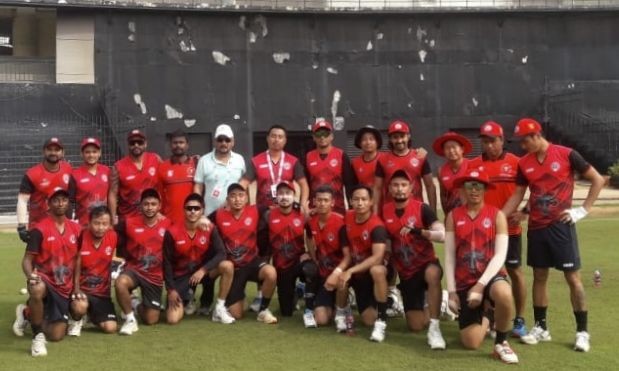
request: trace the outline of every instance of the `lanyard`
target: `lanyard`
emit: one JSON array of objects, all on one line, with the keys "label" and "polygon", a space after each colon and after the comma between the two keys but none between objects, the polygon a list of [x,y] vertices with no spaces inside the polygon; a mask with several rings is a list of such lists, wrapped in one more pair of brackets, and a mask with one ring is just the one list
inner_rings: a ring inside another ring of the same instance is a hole
[{"label": "lanyard", "polygon": [[271,159],[271,157],[268,150],[266,152],[268,167],[270,175],[271,180],[271,184],[277,186],[281,181],[283,170],[285,157],[285,153],[286,152],[282,151],[281,156],[279,163],[278,175],[276,179],[274,175],[273,165]]}]

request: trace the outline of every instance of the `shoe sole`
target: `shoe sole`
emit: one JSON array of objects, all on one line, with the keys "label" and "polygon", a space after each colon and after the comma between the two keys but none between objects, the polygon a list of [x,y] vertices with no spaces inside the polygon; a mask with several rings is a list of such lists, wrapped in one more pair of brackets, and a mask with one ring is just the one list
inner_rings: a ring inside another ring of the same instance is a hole
[{"label": "shoe sole", "polygon": [[586,349],[579,347],[575,346],[573,349],[578,352],[581,352],[585,353],[589,352],[590,348]]},{"label": "shoe sole", "polygon": [[380,343],[381,343],[385,340],[383,339],[381,340],[370,337],[370,339],[369,340],[373,342]]},{"label": "shoe sole", "polygon": [[501,358],[501,357],[498,353],[494,352],[493,351],[492,357],[500,361],[505,364],[511,364],[515,365],[519,363],[519,361],[512,362],[508,361],[505,360]]},{"label": "shoe sole", "polygon": [[24,335],[24,331],[19,325],[18,319],[19,317],[23,317],[23,307],[20,305],[18,305],[15,310],[15,314],[16,318],[13,324],[12,329],[14,334],[19,337],[23,337]]}]

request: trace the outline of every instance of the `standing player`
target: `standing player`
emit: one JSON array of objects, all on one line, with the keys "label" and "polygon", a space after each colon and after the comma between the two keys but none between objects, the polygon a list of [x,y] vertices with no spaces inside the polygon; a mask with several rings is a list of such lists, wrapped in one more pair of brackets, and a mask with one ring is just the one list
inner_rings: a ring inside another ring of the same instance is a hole
[{"label": "standing player", "polygon": [[368,125],[358,130],[355,136],[354,141],[355,147],[361,149],[362,153],[357,157],[353,159],[351,163],[359,184],[363,184],[369,187],[374,187],[374,181],[376,165],[381,154],[380,150],[382,146],[382,137],[380,132],[372,126]]},{"label": "standing player", "polygon": [[507,220],[504,215],[498,208],[484,203],[484,191],[491,186],[488,175],[476,169],[469,169],[464,176],[456,180],[455,186],[464,188],[465,206],[456,207],[446,217],[445,253],[446,279],[449,295],[449,304],[452,311],[459,314],[460,339],[466,349],[479,349],[486,335],[492,315],[491,309],[484,313],[485,302],[494,307],[494,316],[496,333],[493,356],[506,363],[518,363],[518,357],[512,350],[506,339],[510,326],[513,299],[503,266],[506,257],[508,240]]},{"label": "standing player", "polygon": [[[485,190],[484,202],[501,209],[513,193],[516,187],[516,177],[519,158],[504,150],[504,138],[503,129],[497,122],[489,121],[481,126],[480,133],[483,154],[469,161],[469,168],[476,168],[483,171],[488,175],[493,188]],[[522,213],[513,213],[508,220],[509,243],[505,265],[510,278],[515,305],[515,317],[513,323],[512,336],[521,337],[527,334],[525,322],[523,318],[526,300],[526,288],[524,274],[521,267],[521,229],[520,222],[522,218]]]},{"label": "standing player", "polygon": [[[517,123],[514,134],[527,154],[519,160],[515,191],[502,210],[508,215],[514,212],[523,198],[527,187],[530,189],[529,206],[530,210],[528,234],[528,245],[527,264],[533,268],[533,304],[535,325],[526,336],[521,337],[521,341],[527,344],[536,344],[540,341],[550,341],[551,337],[547,327],[546,314],[548,305],[547,284],[550,266],[562,271],[570,290],[570,296],[577,326],[574,350],[586,352],[590,350],[590,336],[587,330],[587,309],[584,290],[579,271],[581,263],[576,234],[575,224],[588,214],[604,184],[604,180],[594,168],[584,160],[579,153],[569,148],[549,143],[541,134],[541,125],[533,119],[524,118]],[[582,206],[573,208],[572,201],[575,172],[591,182],[588,194]]]},{"label": "standing player", "polygon": [[[122,311],[121,317],[125,320],[119,332],[122,335],[131,335],[138,330],[138,324],[135,315],[136,310],[143,323],[147,325],[153,325],[159,321],[163,283],[163,267],[164,263],[163,244],[164,235],[171,222],[160,214],[161,200],[159,193],[154,188],[148,188],[141,192],[140,201],[141,215],[127,218],[116,227],[120,240],[119,249],[126,261],[126,267],[116,280],[115,285],[117,299]],[[131,292],[139,286],[142,296],[141,304],[131,298]]]},{"label": "standing player", "polygon": [[108,197],[108,202],[113,218],[113,223],[116,224],[125,218],[141,216],[141,200],[140,196],[145,189],[154,188],[158,187],[157,169],[161,160],[157,154],[145,151],[147,147],[147,142],[145,134],[137,129],[133,129],[128,135],[129,154],[115,163],[111,173],[111,182]]},{"label": "standing player", "polygon": [[101,144],[98,138],[88,137],[82,140],[81,147],[81,151],[83,163],[80,167],[73,169],[72,174],[73,181],[75,185],[75,195],[76,217],[81,226],[86,226],[89,222],[89,213],[95,207],[103,205],[107,206],[107,201],[109,189],[110,167],[99,163],[101,156]]},{"label": "standing player", "polygon": [[330,185],[334,191],[335,211],[342,214],[346,211],[344,189],[349,197],[352,188],[357,182],[348,157],[340,148],[334,147],[332,143],[334,139],[332,124],[327,121],[319,120],[312,126],[313,137],[317,148],[307,153],[306,158],[305,167],[307,172],[311,195],[313,196],[316,189],[322,185]]},{"label": "standing player", "polygon": [[166,233],[164,240],[164,252],[166,256],[164,270],[168,301],[167,306],[167,323],[174,324],[179,322],[185,313],[184,309],[194,300],[193,294],[198,284],[203,284],[208,280],[214,280],[221,275],[219,297],[212,318],[214,322],[230,324],[235,321],[225,306],[225,299],[229,292],[234,270],[233,264],[227,260],[223,243],[218,231],[214,228],[204,229],[198,226],[204,210],[204,201],[201,195],[193,193],[186,197],[183,204],[184,214],[184,222],[172,225]]},{"label": "standing player", "polygon": [[467,138],[454,132],[447,132],[435,140],[433,144],[433,148],[436,154],[446,159],[446,163],[440,167],[438,175],[440,192],[440,201],[443,210],[446,216],[453,208],[461,205],[461,196],[458,188],[454,186],[454,181],[458,178],[464,175],[469,166],[468,161],[464,156],[472,151],[472,146]]},{"label": "standing player", "polygon": [[[393,201],[387,203],[383,208],[383,219],[391,240],[391,259],[398,273],[400,280],[399,288],[403,298],[405,315],[409,328],[413,331],[420,331],[429,323],[427,338],[431,349],[445,349],[446,345],[439,326],[439,318],[441,309],[442,295],[441,282],[442,270],[431,241],[440,242],[444,240],[445,227],[437,218],[428,205],[411,198],[411,180],[405,171],[399,170],[394,173],[389,183],[389,188]],[[429,317],[423,310],[427,300]]]}]

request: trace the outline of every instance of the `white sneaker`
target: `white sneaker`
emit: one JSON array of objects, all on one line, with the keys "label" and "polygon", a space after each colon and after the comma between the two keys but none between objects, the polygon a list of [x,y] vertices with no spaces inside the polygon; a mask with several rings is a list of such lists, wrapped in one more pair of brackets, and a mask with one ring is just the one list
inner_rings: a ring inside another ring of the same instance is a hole
[{"label": "white sneaker", "polygon": [[346,332],[347,328],[346,323],[346,316],[344,313],[338,314],[336,312],[334,319],[336,330],[339,333]]},{"label": "white sneaker", "polygon": [[446,347],[446,343],[443,337],[439,326],[437,324],[436,326],[430,325],[428,329],[427,340],[428,344],[432,350],[444,350]]},{"label": "white sneaker", "polygon": [[373,330],[370,337],[370,340],[376,342],[383,342],[385,338],[385,333],[387,325],[386,322],[379,319],[377,319],[374,324]]},{"label": "white sneaker", "polygon": [[392,306],[386,310],[386,315],[392,318],[403,315],[404,313],[404,309],[400,293],[397,288],[391,288],[388,293],[388,297],[392,298],[393,302]]},{"label": "white sneaker", "polygon": [[32,341],[31,350],[31,354],[33,357],[46,356],[47,354],[46,342],[45,334],[41,332],[34,337]]},{"label": "white sneaker", "polygon": [[119,331],[119,334],[129,336],[138,331],[139,329],[138,325],[137,320],[133,319],[133,320],[126,319]]},{"label": "white sneaker", "polygon": [[197,310],[194,300],[190,300],[186,306],[184,306],[183,311],[184,309],[184,314],[187,316],[193,315]]},{"label": "white sneaker", "polygon": [[518,357],[513,351],[507,341],[505,341],[501,344],[495,344],[494,349],[493,356],[498,359],[505,363],[510,364],[517,364],[519,361]]},{"label": "white sneaker", "polygon": [[224,305],[219,306],[218,304],[213,312],[212,319],[213,322],[219,322],[223,324],[231,324],[235,322],[235,318],[232,316]]},{"label": "white sneaker", "polygon": [[536,325],[529,331],[529,333],[521,337],[520,340],[523,343],[531,345],[535,345],[542,341],[544,342],[551,341],[551,336],[548,330],[545,330],[540,327]]},{"label": "white sneaker", "polygon": [[303,316],[303,320],[305,328],[316,328],[317,326],[313,311],[309,309],[305,309]]},{"label": "white sneaker", "polygon": [[582,352],[588,352],[590,349],[590,336],[587,331],[576,332],[576,338],[574,348],[574,350]]},{"label": "white sneaker", "polygon": [[15,310],[16,318],[12,326],[13,332],[16,336],[20,337],[24,336],[24,332],[28,325],[29,321],[25,319],[23,312],[26,308],[26,304],[18,304]]},{"label": "white sneaker", "polygon": [[262,322],[266,324],[276,324],[279,320],[274,316],[273,315],[268,308],[259,312],[257,317],[257,321]]},{"label": "white sneaker", "polygon": [[261,297],[255,297],[252,302],[249,306],[249,309],[254,312],[258,313],[260,310],[261,301],[262,301]]},{"label": "white sneaker", "polygon": [[81,335],[81,332],[83,324],[83,319],[77,320],[70,319],[68,325],[67,335],[69,336],[73,336],[78,337]]}]

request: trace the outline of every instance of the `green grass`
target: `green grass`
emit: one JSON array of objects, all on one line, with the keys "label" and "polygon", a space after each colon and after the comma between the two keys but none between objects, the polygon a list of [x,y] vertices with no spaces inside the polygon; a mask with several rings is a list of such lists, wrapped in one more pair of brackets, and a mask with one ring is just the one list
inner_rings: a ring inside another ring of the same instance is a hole
[{"label": "green grass", "polygon": [[[29,356],[30,337],[16,338],[11,331],[15,305],[27,298],[19,294],[19,289],[25,286],[20,266],[24,246],[13,233],[0,233],[0,370],[86,369],[137,370],[165,369],[170,370],[190,369],[229,370],[235,369],[286,370],[309,369],[313,370],[418,369],[499,369],[506,366],[490,358],[492,342],[488,339],[479,351],[466,351],[459,345],[456,322],[442,322],[442,329],[449,348],[443,352],[431,352],[425,342],[425,333],[413,334],[407,331],[403,319],[390,319],[386,342],[379,344],[368,342],[369,329],[357,327],[357,337],[336,334],[333,327],[305,330],[298,312],[292,319],[280,319],[279,325],[269,326],[257,323],[253,314],[231,326],[216,324],[204,318],[190,317],[175,327],[162,324],[150,327],[142,326],[134,336],[104,335],[93,330],[85,330],[79,339],[67,338],[61,342],[48,344],[49,356],[37,360]],[[590,317],[589,328],[592,338],[592,351],[585,355],[571,350],[575,328],[567,287],[560,272],[552,271],[550,282],[550,303],[548,319],[554,341],[536,346],[524,346],[512,340],[512,345],[520,357],[521,367],[544,369],[618,369],[615,353],[619,342],[615,336],[618,320],[619,288],[618,265],[619,217],[607,214],[604,218],[583,220],[578,226],[583,262],[582,276],[587,290]],[[602,286],[593,288],[592,273],[596,268],[602,272]],[[529,294],[526,317],[530,325],[532,318]],[[441,255],[443,246],[437,246]],[[526,268],[528,279],[531,271]],[[278,308],[275,301],[271,308]]]}]

